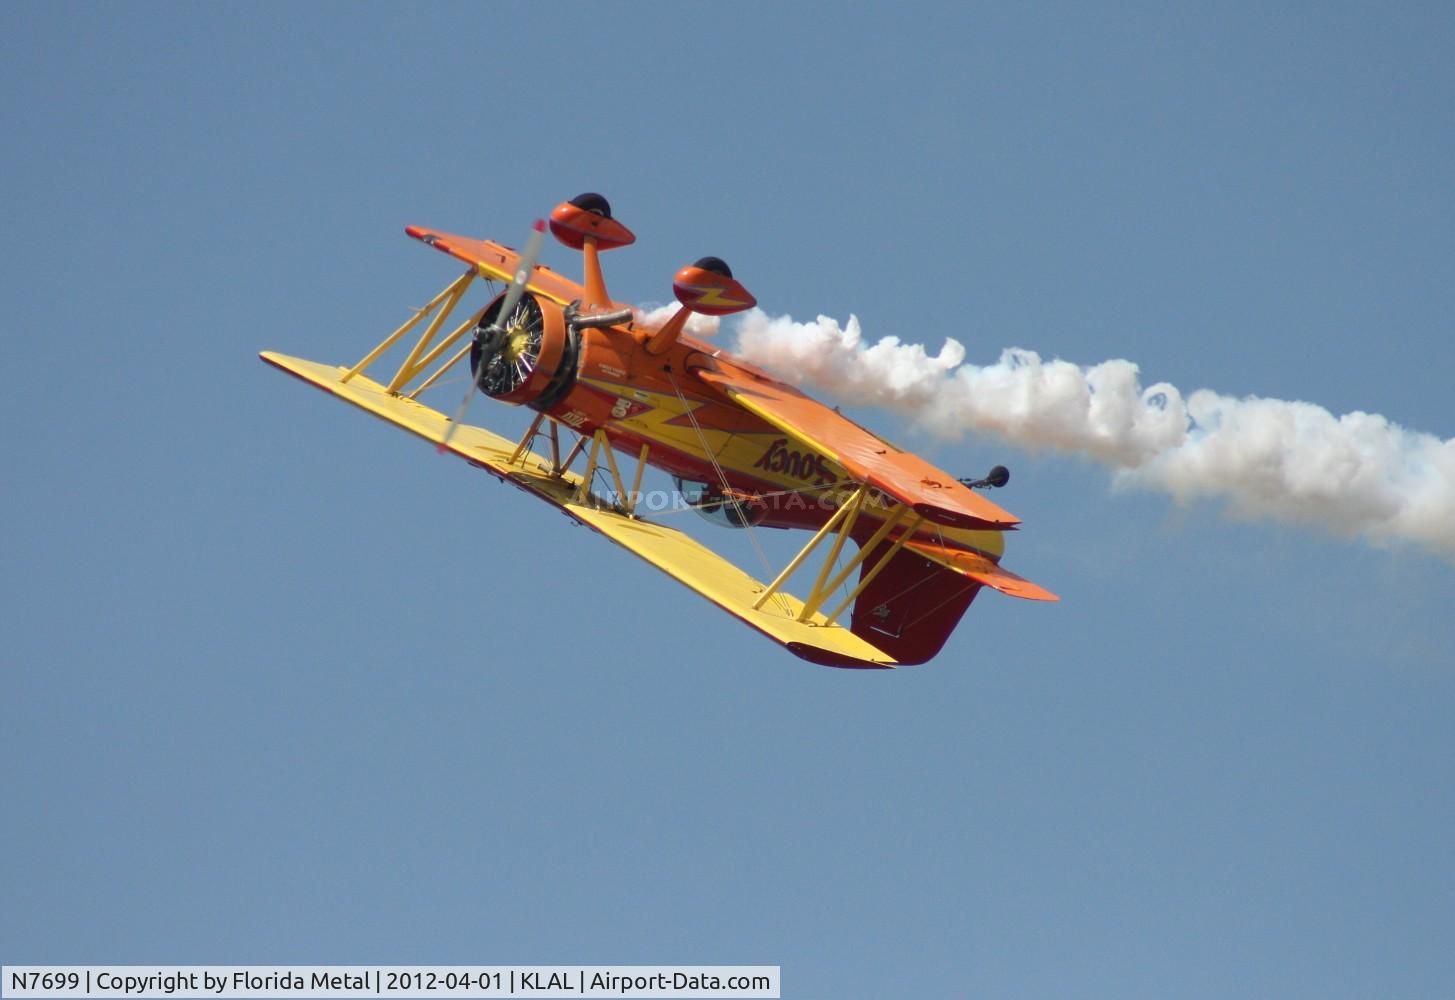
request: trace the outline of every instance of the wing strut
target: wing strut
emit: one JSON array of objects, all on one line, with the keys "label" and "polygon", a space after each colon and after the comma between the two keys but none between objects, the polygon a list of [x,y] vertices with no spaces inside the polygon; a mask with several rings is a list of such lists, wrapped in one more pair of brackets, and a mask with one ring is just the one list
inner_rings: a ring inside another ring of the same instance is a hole
[{"label": "wing strut", "polygon": [[547,415],[543,412],[538,412],[527,430],[518,443],[515,451],[509,459],[508,464],[513,465],[528,451],[541,424],[545,420]]},{"label": "wing strut", "polygon": [[[910,509],[906,504],[895,504],[889,515],[870,539],[861,546],[858,552],[840,572],[827,585],[819,586],[807,597],[798,617],[798,621],[807,621],[819,608],[833,591],[837,590],[854,570],[858,568],[899,523]],[[865,581],[871,580],[911,535],[924,518],[916,513],[910,523],[885,558],[875,565],[865,577]],[[864,580],[841,606],[828,618],[831,622],[863,590]]]},{"label": "wing strut", "polygon": [[587,503],[593,495],[592,485],[602,451],[604,451],[616,490],[617,503],[618,507],[625,489],[614,456],[614,451],[604,430],[598,428],[592,436],[592,443],[588,456],[586,468],[575,498],[575,503]]},{"label": "wing strut", "polygon": [[468,322],[457,329],[421,361],[418,357],[430,343],[441,325],[458,303],[477,273],[473,267],[435,296],[428,304],[416,310],[414,315],[380,343],[341,377],[340,382],[345,384],[366,370],[423,319],[444,303],[444,307],[436,314],[400,369],[386,387],[389,392],[396,392],[470,329],[474,321]]},{"label": "wing strut", "polygon": [[758,611],[782,586],[792,574],[823,540],[847,515],[851,520],[839,534],[820,574],[820,583],[840,550],[844,541],[852,527],[867,490],[862,484],[851,496],[828,520],[811,539],[757,598],[751,608]]},{"label": "wing strut", "polygon": [[[595,473],[599,467],[599,458],[604,455],[615,490],[611,506],[626,517],[635,519],[641,483],[646,467],[651,446],[643,442],[639,453],[631,490],[627,491],[618,465],[614,456],[614,449],[604,429],[598,428],[594,433],[585,471],[575,497],[576,503],[588,503],[593,496],[592,485]],[[566,464],[570,464],[578,452],[574,449]],[[583,436],[577,448],[587,439]]]},{"label": "wing strut", "polygon": [[[859,583],[849,594],[840,605],[827,616],[827,620],[831,623],[837,620],[840,615],[854,603],[859,596],[891,561],[904,545],[912,536],[924,519],[922,515],[916,513],[904,530],[881,559],[864,574]],[[852,571],[856,564],[863,561],[872,552],[873,544],[867,544],[839,577],[840,582]],[[907,509],[901,506],[897,513]]]},{"label": "wing strut", "polygon": [[823,616],[823,625],[831,625],[847,610],[911,539],[925,519],[906,504],[895,503],[886,511],[887,517],[870,538],[863,543],[854,557],[830,580],[829,576],[846,540],[851,536],[860,513],[869,502],[869,487],[862,483],[836,511],[755,600],[751,608],[758,611],[784,584],[831,532],[837,536],[824,558],[817,577],[796,618],[799,623],[810,622],[823,604],[886,540],[908,513],[909,519],[882,557],[870,566],[850,593],[831,613]]}]

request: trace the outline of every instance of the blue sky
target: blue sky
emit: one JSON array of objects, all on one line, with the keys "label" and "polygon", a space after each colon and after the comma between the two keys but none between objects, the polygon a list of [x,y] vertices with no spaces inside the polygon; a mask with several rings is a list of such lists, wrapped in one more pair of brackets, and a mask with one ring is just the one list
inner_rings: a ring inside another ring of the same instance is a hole
[{"label": "blue sky", "polygon": [[[0,7],[0,128],[5,136],[4,368],[9,375],[0,605],[5,622],[0,957],[5,963],[763,963],[783,966],[784,996],[1437,996],[1455,989],[1454,821],[1455,568],[1418,549],[1380,549],[1113,489],[1100,466],[983,441],[910,440],[957,474],[1007,463],[1014,479],[996,499],[1025,519],[1005,562],[1064,596],[1051,608],[984,594],[937,662],[872,677],[803,664],[549,509],[264,367],[260,348],[348,363],[458,272],[402,235],[409,222],[520,242],[531,219],[580,190],[604,191],[640,241],[605,261],[617,297],[663,301],[676,268],[708,252],[725,257],[770,313],[859,315],[867,333],[938,343],[954,335],[981,364],[1013,344],[1085,364],[1125,356],[1151,380],[1377,412],[1416,430],[1452,437],[1455,19],[1444,5],[899,6],[63,6]],[[909,427],[868,410],[855,416],[905,441]],[[474,414],[508,430],[520,415],[478,405]],[[547,263],[574,272],[571,254],[548,246]]]}]

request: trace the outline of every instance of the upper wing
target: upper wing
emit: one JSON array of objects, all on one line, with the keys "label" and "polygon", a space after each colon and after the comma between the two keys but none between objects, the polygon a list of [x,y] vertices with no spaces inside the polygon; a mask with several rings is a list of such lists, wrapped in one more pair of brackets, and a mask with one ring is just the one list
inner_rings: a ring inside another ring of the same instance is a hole
[{"label": "upper wing", "polygon": [[[515,250],[492,241],[480,240],[414,226],[408,226],[404,229],[408,235],[475,266],[486,276],[507,282],[511,281],[520,256]],[[547,267],[538,265],[529,279],[527,288],[563,306],[583,296],[583,290],[581,286]],[[621,303],[613,303],[612,308],[622,307]]]},{"label": "upper wing", "polygon": [[778,429],[834,460],[854,478],[890,495],[933,522],[965,528],[1003,530],[1020,524],[1016,517],[913,454],[898,449],[829,408],[785,384],[719,363],[715,367],[697,370],[696,375]]}]

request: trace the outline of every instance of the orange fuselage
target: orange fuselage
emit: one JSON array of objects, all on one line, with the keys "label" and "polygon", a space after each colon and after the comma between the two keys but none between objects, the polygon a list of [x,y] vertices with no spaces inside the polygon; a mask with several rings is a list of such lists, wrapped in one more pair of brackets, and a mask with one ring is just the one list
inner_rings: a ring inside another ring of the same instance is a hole
[{"label": "orange fuselage", "polygon": [[[631,328],[583,329],[575,381],[569,392],[545,410],[552,419],[588,435],[601,428],[616,449],[634,461],[646,444],[648,464],[683,479],[703,483],[714,492],[725,488],[754,499],[765,527],[818,529],[858,486],[832,458],[809,447],[701,383],[696,372],[733,369],[752,378],[773,381],[771,376],[714,345],[684,334],[662,354],[649,354],[645,347],[655,330],[638,323]],[[998,559],[1003,550],[1002,532],[956,528],[926,522],[916,534]],[[871,535],[887,515],[892,503],[874,496],[861,513],[856,534]]]}]

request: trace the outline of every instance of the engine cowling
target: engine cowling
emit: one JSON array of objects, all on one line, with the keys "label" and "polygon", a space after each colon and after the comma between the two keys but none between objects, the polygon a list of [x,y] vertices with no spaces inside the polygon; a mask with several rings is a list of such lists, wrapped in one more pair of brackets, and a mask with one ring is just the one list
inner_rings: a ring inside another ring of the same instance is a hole
[{"label": "engine cowling", "polygon": [[559,306],[528,291],[520,299],[509,317],[499,317],[505,295],[498,296],[486,309],[477,326],[470,359],[471,370],[482,392],[495,399],[515,405],[525,404],[539,410],[546,409],[565,395],[575,381],[580,347],[578,333],[569,327]]}]

